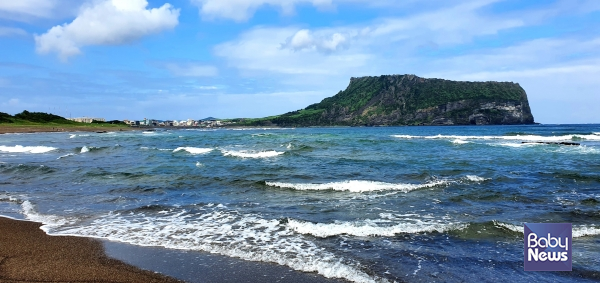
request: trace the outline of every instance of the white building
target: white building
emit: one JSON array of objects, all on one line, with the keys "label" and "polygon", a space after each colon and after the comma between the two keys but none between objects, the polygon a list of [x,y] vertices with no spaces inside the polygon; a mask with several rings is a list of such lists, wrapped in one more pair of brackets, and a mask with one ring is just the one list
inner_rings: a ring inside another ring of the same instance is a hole
[{"label": "white building", "polygon": [[94,121],[105,122],[107,121],[103,118],[98,118],[84,117],[81,117],[77,118],[68,118],[68,120],[69,120],[82,123],[91,123]]}]

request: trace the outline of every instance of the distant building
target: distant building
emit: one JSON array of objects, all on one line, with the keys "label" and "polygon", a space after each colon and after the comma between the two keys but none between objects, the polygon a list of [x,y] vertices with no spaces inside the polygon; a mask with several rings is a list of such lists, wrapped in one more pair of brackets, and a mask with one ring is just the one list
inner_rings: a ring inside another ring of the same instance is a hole
[{"label": "distant building", "polygon": [[77,118],[68,118],[68,120],[69,120],[82,123],[91,123],[94,121],[105,122],[107,121],[103,118],[98,118],[84,117],[81,117]]}]

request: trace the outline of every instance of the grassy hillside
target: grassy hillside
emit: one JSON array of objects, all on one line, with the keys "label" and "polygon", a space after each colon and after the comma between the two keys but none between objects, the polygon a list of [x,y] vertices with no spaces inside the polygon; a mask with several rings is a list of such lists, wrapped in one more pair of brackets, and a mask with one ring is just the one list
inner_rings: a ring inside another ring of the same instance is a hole
[{"label": "grassy hillside", "polygon": [[129,128],[128,126],[120,121],[102,122],[86,123],[82,123],[68,120],[63,117],[57,115],[40,112],[30,112],[26,110],[18,114],[12,115],[2,112],[0,112],[0,133],[21,132],[59,131],[97,131],[123,129]]}]

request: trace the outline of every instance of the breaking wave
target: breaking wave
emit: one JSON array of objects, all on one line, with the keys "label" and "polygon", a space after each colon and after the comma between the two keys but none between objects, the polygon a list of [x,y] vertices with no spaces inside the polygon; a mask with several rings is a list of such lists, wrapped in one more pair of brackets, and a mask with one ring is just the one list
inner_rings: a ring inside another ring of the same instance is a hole
[{"label": "breaking wave", "polygon": [[43,223],[42,229],[50,235],[64,235],[94,237],[143,246],[158,246],[175,249],[206,251],[251,261],[269,262],[287,266],[293,269],[306,272],[316,272],[328,278],[341,278],[356,282],[388,282],[384,279],[370,275],[363,271],[358,263],[338,256],[318,246],[293,230],[280,220],[262,218],[256,215],[246,215],[233,211],[228,211],[224,205],[207,205],[202,208],[203,212],[199,214],[180,209],[165,207],[158,212],[160,216],[153,217],[131,211],[124,213],[111,213],[89,221],[85,224],[61,217],[37,213],[30,201],[25,201],[22,206],[27,219]]},{"label": "breaking wave", "polygon": [[486,178],[474,175],[467,175],[463,178],[469,181],[476,182],[482,182],[488,180],[490,180],[490,178]]},{"label": "breaking wave", "polygon": [[470,136],[448,135],[421,136],[403,135],[392,135],[392,137],[403,139],[439,139],[462,140],[510,140],[527,141],[538,142],[536,141],[545,142],[558,142],[562,141],[585,140],[600,141],[600,136],[593,134],[571,134],[573,135],[550,136],[528,135],[483,136]]},{"label": "breaking wave", "polygon": [[57,158],[57,159],[61,159],[65,158],[76,155],[73,153],[68,153],[70,154],[63,155]]},{"label": "breaking wave", "polygon": [[[600,227],[594,226],[595,225],[587,226],[582,225],[578,226],[572,226],[572,237],[575,238],[590,236],[600,235]],[[523,225],[518,225],[510,224],[494,221],[494,224],[497,226],[502,227],[515,232],[522,234],[524,233],[524,229]]]},{"label": "breaking wave", "polygon": [[187,147],[179,147],[172,151],[174,152],[185,151],[191,154],[197,155],[198,154],[205,154],[210,152],[214,149],[210,148],[205,148]]},{"label": "breaking wave", "polygon": [[471,142],[463,140],[464,139],[456,139],[451,141],[453,142],[451,143],[456,144],[464,144],[471,143]]},{"label": "breaking wave", "polygon": [[221,151],[224,156],[230,156],[244,158],[269,158],[278,156],[283,154],[286,152],[270,151],[248,151],[244,150],[240,151],[222,150]]},{"label": "breaking wave", "polygon": [[288,226],[297,233],[311,235],[317,237],[323,238],[340,235],[349,235],[363,237],[368,237],[381,236],[390,237],[399,234],[411,234],[431,232],[437,232],[442,233],[451,230],[461,229],[467,226],[465,224],[455,223],[444,223],[423,221],[418,219],[403,223],[392,224],[376,220],[367,220],[352,222],[336,222],[327,224],[323,223],[314,223],[289,219]]},{"label": "breaking wave", "polygon": [[42,146],[26,146],[16,145],[14,146],[0,146],[0,151],[8,152],[13,153],[44,153],[52,151],[58,149],[54,147]]},{"label": "breaking wave", "polygon": [[429,188],[450,183],[444,180],[434,181],[428,183],[422,184],[394,183],[389,183],[372,181],[356,180],[350,180],[348,181],[333,182],[320,184],[304,183],[294,183],[272,182],[265,182],[267,186],[295,189],[296,190],[330,190],[339,191],[362,192],[393,190],[398,191],[407,192],[423,188]]}]

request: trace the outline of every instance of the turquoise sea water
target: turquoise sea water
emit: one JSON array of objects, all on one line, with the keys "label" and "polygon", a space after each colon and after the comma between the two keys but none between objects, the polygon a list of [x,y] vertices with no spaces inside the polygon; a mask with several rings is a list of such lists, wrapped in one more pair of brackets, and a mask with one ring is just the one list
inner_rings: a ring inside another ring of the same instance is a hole
[{"label": "turquoise sea water", "polygon": [[[205,251],[252,261],[272,262],[303,271],[360,282],[463,282],[508,280],[512,282],[546,281],[563,282],[600,280],[600,125],[532,125],[524,126],[341,128],[174,130],[149,132],[0,134],[0,214],[42,222],[47,234],[97,237],[137,245],[160,246],[174,249]],[[523,222],[573,223],[573,272],[523,272]],[[577,142],[579,146],[541,144],[536,142]]]}]

